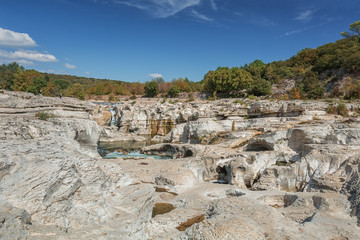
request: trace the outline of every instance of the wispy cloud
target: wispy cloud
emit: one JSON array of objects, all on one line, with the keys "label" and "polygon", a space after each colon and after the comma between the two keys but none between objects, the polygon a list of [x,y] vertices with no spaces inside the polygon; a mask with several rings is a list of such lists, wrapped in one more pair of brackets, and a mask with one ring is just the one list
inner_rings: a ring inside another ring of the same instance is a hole
[{"label": "wispy cloud", "polygon": [[265,16],[257,14],[258,13],[245,12],[233,11],[235,12],[231,12],[234,16],[234,20],[235,18],[237,22],[240,21],[249,24],[265,27],[269,27],[274,26],[277,24],[269,18]]},{"label": "wispy cloud", "polygon": [[215,0],[210,0],[210,3],[213,10],[216,11],[218,10],[217,4],[216,4]]},{"label": "wispy cloud", "polygon": [[133,7],[137,8],[141,10],[150,11],[150,8],[146,5],[139,3],[128,2],[128,1],[115,0],[114,2],[118,4],[122,4],[130,7]]},{"label": "wispy cloud", "polygon": [[31,47],[36,46],[36,42],[26,33],[20,33],[5,29],[1,28],[0,29],[0,47]]},{"label": "wispy cloud", "polygon": [[178,1],[172,0],[135,0],[131,1],[127,0],[113,0],[116,4],[121,4],[140,9],[157,18],[166,18],[176,14],[177,13],[187,8],[198,5],[200,4],[201,0],[176,0]]},{"label": "wispy cloud", "polygon": [[248,20],[248,22],[254,25],[262,26],[266,27],[275,26],[275,23],[269,19],[265,17],[255,17],[257,18],[252,18]]},{"label": "wispy cloud", "polygon": [[148,75],[151,77],[154,78],[163,78],[163,75],[159,73],[153,73]]},{"label": "wispy cloud", "polygon": [[192,10],[191,13],[193,16],[199,19],[206,21],[213,21],[213,19],[206,16],[202,14],[201,14],[195,10]]},{"label": "wispy cloud", "polygon": [[33,63],[32,61],[44,62],[56,62],[57,60],[55,56],[50,54],[44,54],[36,51],[22,50],[11,51],[1,50],[0,48],[0,60],[8,62],[15,61],[21,63],[25,63],[28,65],[34,64]]},{"label": "wispy cloud", "polygon": [[64,66],[69,69],[76,69],[76,66],[68,63],[65,63]]},{"label": "wispy cloud", "polygon": [[90,75],[90,72],[85,72],[86,75]]},{"label": "wispy cloud", "polygon": [[318,10],[305,10],[307,11],[300,12],[298,16],[294,19],[296,20],[301,21],[310,21],[313,17],[314,13]]},{"label": "wispy cloud", "polygon": [[303,29],[298,29],[284,33],[282,36],[288,36],[299,33],[303,32],[309,29],[310,28],[301,28]]},{"label": "wispy cloud", "polygon": [[282,37],[289,36],[296,34],[301,33],[305,31],[309,31],[308,30],[320,27],[326,24],[327,23],[322,23],[308,27],[301,28],[292,30],[293,31],[286,32],[277,37],[278,38]]}]

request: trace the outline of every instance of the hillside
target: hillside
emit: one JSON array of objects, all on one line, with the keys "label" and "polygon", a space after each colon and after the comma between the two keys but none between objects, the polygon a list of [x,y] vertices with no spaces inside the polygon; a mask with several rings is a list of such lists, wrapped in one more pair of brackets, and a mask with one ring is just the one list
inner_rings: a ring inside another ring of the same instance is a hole
[{"label": "hillside", "polygon": [[360,98],[360,42],[359,38],[360,32],[360,21],[350,24],[350,32],[340,33],[345,37],[333,43],[326,44],[314,49],[306,48],[289,59],[282,61],[275,61],[267,64],[260,60],[256,60],[251,63],[238,67],[220,67],[205,74],[204,79],[200,82],[193,82],[186,78],[179,78],[166,83],[162,78],[152,80],[156,83],[149,88],[145,87],[147,83],[131,83],[113,80],[81,77],[76,76],[41,73],[34,70],[27,70],[16,63],[4,64],[0,66],[0,89],[29,92],[37,94],[42,90],[43,95],[52,96],[62,95],[84,99],[90,95],[109,95],[110,100],[115,100],[115,95],[139,95],[156,96],[160,93],[164,96],[176,96],[181,92],[190,92],[199,91],[206,92],[214,97],[243,97],[251,95],[260,96],[271,96],[279,99],[317,99],[327,97],[341,97],[347,99]]}]

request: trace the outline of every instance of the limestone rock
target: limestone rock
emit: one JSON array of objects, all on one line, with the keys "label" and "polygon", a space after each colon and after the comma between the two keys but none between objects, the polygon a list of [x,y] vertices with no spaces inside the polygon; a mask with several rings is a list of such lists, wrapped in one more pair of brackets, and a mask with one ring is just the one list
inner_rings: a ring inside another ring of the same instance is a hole
[{"label": "limestone rock", "polygon": [[14,207],[9,203],[0,201],[0,239],[17,239],[21,240],[23,239],[27,239],[27,233],[26,229],[28,224],[31,224],[31,218],[30,214],[23,209],[19,209]]},{"label": "limestone rock", "polygon": [[[30,214],[32,223],[37,231],[35,226],[52,225],[62,229],[63,233],[78,239],[84,239],[89,237],[98,238],[105,233],[110,238],[131,236],[138,239],[145,238],[145,223],[150,219],[154,191],[152,187],[145,184],[131,185],[135,180],[129,176],[116,164],[102,160],[98,154],[96,148],[100,133],[100,127],[92,120],[79,118],[68,118],[64,116],[56,116],[46,121],[35,119],[33,109],[42,108],[45,100],[40,97],[29,96],[33,100],[31,104],[25,99],[10,95],[1,105],[11,106],[13,101],[20,103],[24,106],[32,105],[31,111],[25,108],[26,114],[19,114],[20,110],[16,107],[0,118],[0,199],[7,202],[25,213]],[[19,238],[26,235],[27,230],[21,227],[29,221],[14,222],[18,215],[5,218],[5,227],[9,222],[9,227],[4,228],[5,234],[7,230],[12,231],[13,225],[19,229]],[[58,99],[51,99],[51,101],[59,101],[57,109],[68,108]],[[75,100],[69,100],[81,106],[82,102]],[[88,232],[79,236],[78,234],[84,231]]]}]

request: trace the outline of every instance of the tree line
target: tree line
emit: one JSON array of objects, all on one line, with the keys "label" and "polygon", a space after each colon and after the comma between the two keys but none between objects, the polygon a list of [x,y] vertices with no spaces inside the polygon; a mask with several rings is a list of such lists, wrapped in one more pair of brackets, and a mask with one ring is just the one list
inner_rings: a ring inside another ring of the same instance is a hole
[{"label": "tree line", "polygon": [[344,38],[332,43],[326,44],[314,49],[308,48],[300,51],[294,56],[287,60],[268,63],[257,60],[243,66],[230,68],[225,66],[207,72],[201,82],[194,82],[182,77],[166,82],[161,77],[145,83],[137,82],[133,83],[104,79],[99,79],[64,75],[41,73],[34,70],[28,70],[14,62],[0,65],[0,89],[30,92],[36,94],[41,93],[48,96],[55,96],[61,95],[85,99],[89,96],[94,96],[108,95],[113,101],[117,95],[143,95],[149,97],[154,97],[159,95],[171,97],[176,97],[182,92],[206,92],[211,97],[245,97],[250,95],[259,96],[270,96],[272,92],[272,85],[280,83],[285,80],[295,80],[295,87],[279,97],[294,99],[300,98],[309,99],[317,99],[325,96],[351,98],[360,98],[360,21],[350,24],[349,31],[340,33]]},{"label": "tree line", "polygon": [[[332,97],[356,98],[360,98],[360,86],[359,82],[360,70],[360,21],[350,24],[350,31],[341,33],[344,38],[339,40],[334,43],[329,43],[314,49],[309,48],[299,51],[296,55],[285,61],[276,61],[266,64],[259,60],[243,66],[231,68],[225,67],[220,67],[213,71],[209,71],[205,76],[203,80],[204,86],[204,90],[214,95],[237,96],[242,96],[245,94],[251,94],[257,96],[265,96],[271,94],[271,85],[276,84],[287,79],[296,81],[295,87],[286,94],[288,98],[302,98],[315,99],[324,97],[325,93]],[[343,84],[336,84],[345,76],[349,76]]]},{"label": "tree line", "polygon": [[[43,73],[33,70],[28,70],[21,66],[15,62],[12,63],[0,65],[0,89],[4,89],[14,91],[20,91],[33,93],[37,96],[41,91],[43,95],[50,96],[59,96],[59,95],[84,99],[88,96],[95,95],[97,96],[108,95],[113,98],[114,96],[121,95],[144,95],[153,97],[158,94],[165,94],[169,93],[173,97],[178,96],[180,92],[195,92],[202,91],[202,87],[201,83],[191,81],[187,78],[180,77],[169,82],[165,82],[162,78],[157,78],[147,83],[134,82],[134,83],[112,80],[81,77],[74,76]],[[149,83],[155,84],[155,88],[149,88]]]}]

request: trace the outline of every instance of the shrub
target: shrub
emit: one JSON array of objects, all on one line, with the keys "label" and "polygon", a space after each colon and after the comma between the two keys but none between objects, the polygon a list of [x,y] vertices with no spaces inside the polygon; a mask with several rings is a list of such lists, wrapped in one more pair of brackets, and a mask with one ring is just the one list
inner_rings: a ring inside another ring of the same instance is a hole
[{"label": "shrub", "polygon": [[36,117],[41,120],[46,121],[50,118],[54,118],[55,116],[56,115],[46,112],[37,112],[36,114],[35,112],[35,117]]},{"label": "shrub", "polygon": [[356,79],[348,78],[344,85],[345,96],[343,96],[347,99],[360,99],[360,85],[359,87],[360,81],[358,80],[354,80]]},{"label": "shrub", "polygon": [[136,95],[134,93],[130,98],[130,100],[134,100],[137,99]]},{"label": "shrub", "polygon": [[345,105],[344,103],[340,103],[339,105],[338,103],[337,109],[337,113],[342,116],[348,116],[349,111]]},{"label": "shrub", "polygon": [[158,87],[158,83],[154,81],[150,81],[152,82],[147,82],[144,87],[145,93],[146,96],[149,97],[153,97],[157,96],[158,92],[159,92]]},{"label": "shrub", "polygon": [[163,105],[166,101],[168,99],[164,96],[162,101],[161,102]]},{"label": "shrub", "polygon": [[191,93],[188,95],[188,100],[187,98],[186,102],[191,102],[195,100],[192,94]]},{"label": "shrub", "polygon": [[308,95],[307,95],[309,99],[318,99],[323,98],[325,89],[324,88],[322,85],[318,85],[308,92]]},{"label": "shrub", "polygon": [[289,93],[291,99],[300,99],[301,97],[300,93],[296,87],[295,87],[290,91],[290,95]]},{"label": "shrub", "polygon": [[83,87],[80,83],[76,83],[69,87],[68,87],[65,93],[66,96],[78,98],[78,99],[83,100],[85,99],[86,93]]},{"label": "shrub", "polygon": [[110,94],[108,98],[108,101],[114,101],[115,99],[115,98],[114,94]]},{"label": "shrub", "polygon": [[307,93],[307,97],[310,99],[315,99],[322,98],[324,94],[325,89],[322,82],[319,79],[317,74],[313,72],[310,71],[306,73],[301,87],[303,92]]},{"label": "shrub", "polygon": [[253,95],[249,95],[248,98],[251,100],[258,100],[258,98]]},{"label": "shrub", "polygon": [[179,90],[178,86],[175,85],[173,86],[169,89],[167,93],[170,98],[174,98],[179,96],[180,92],[180,88]]},{"label": "shrub", "polygon": [[344,103],[340,103],[335,107],[334,105],[330,105],[326,110],[327,113],[330,114],[335,114],[343,116],[348,116],[348,114],[349,110],[347,108]]},{"label": "shrub", "polygon": [[254,82],[252,88],[251,86],[250,94],[257,96],[263,96],[270,95],[272,92],[271,87],[271,83],[263,79],[259,79]]}]

